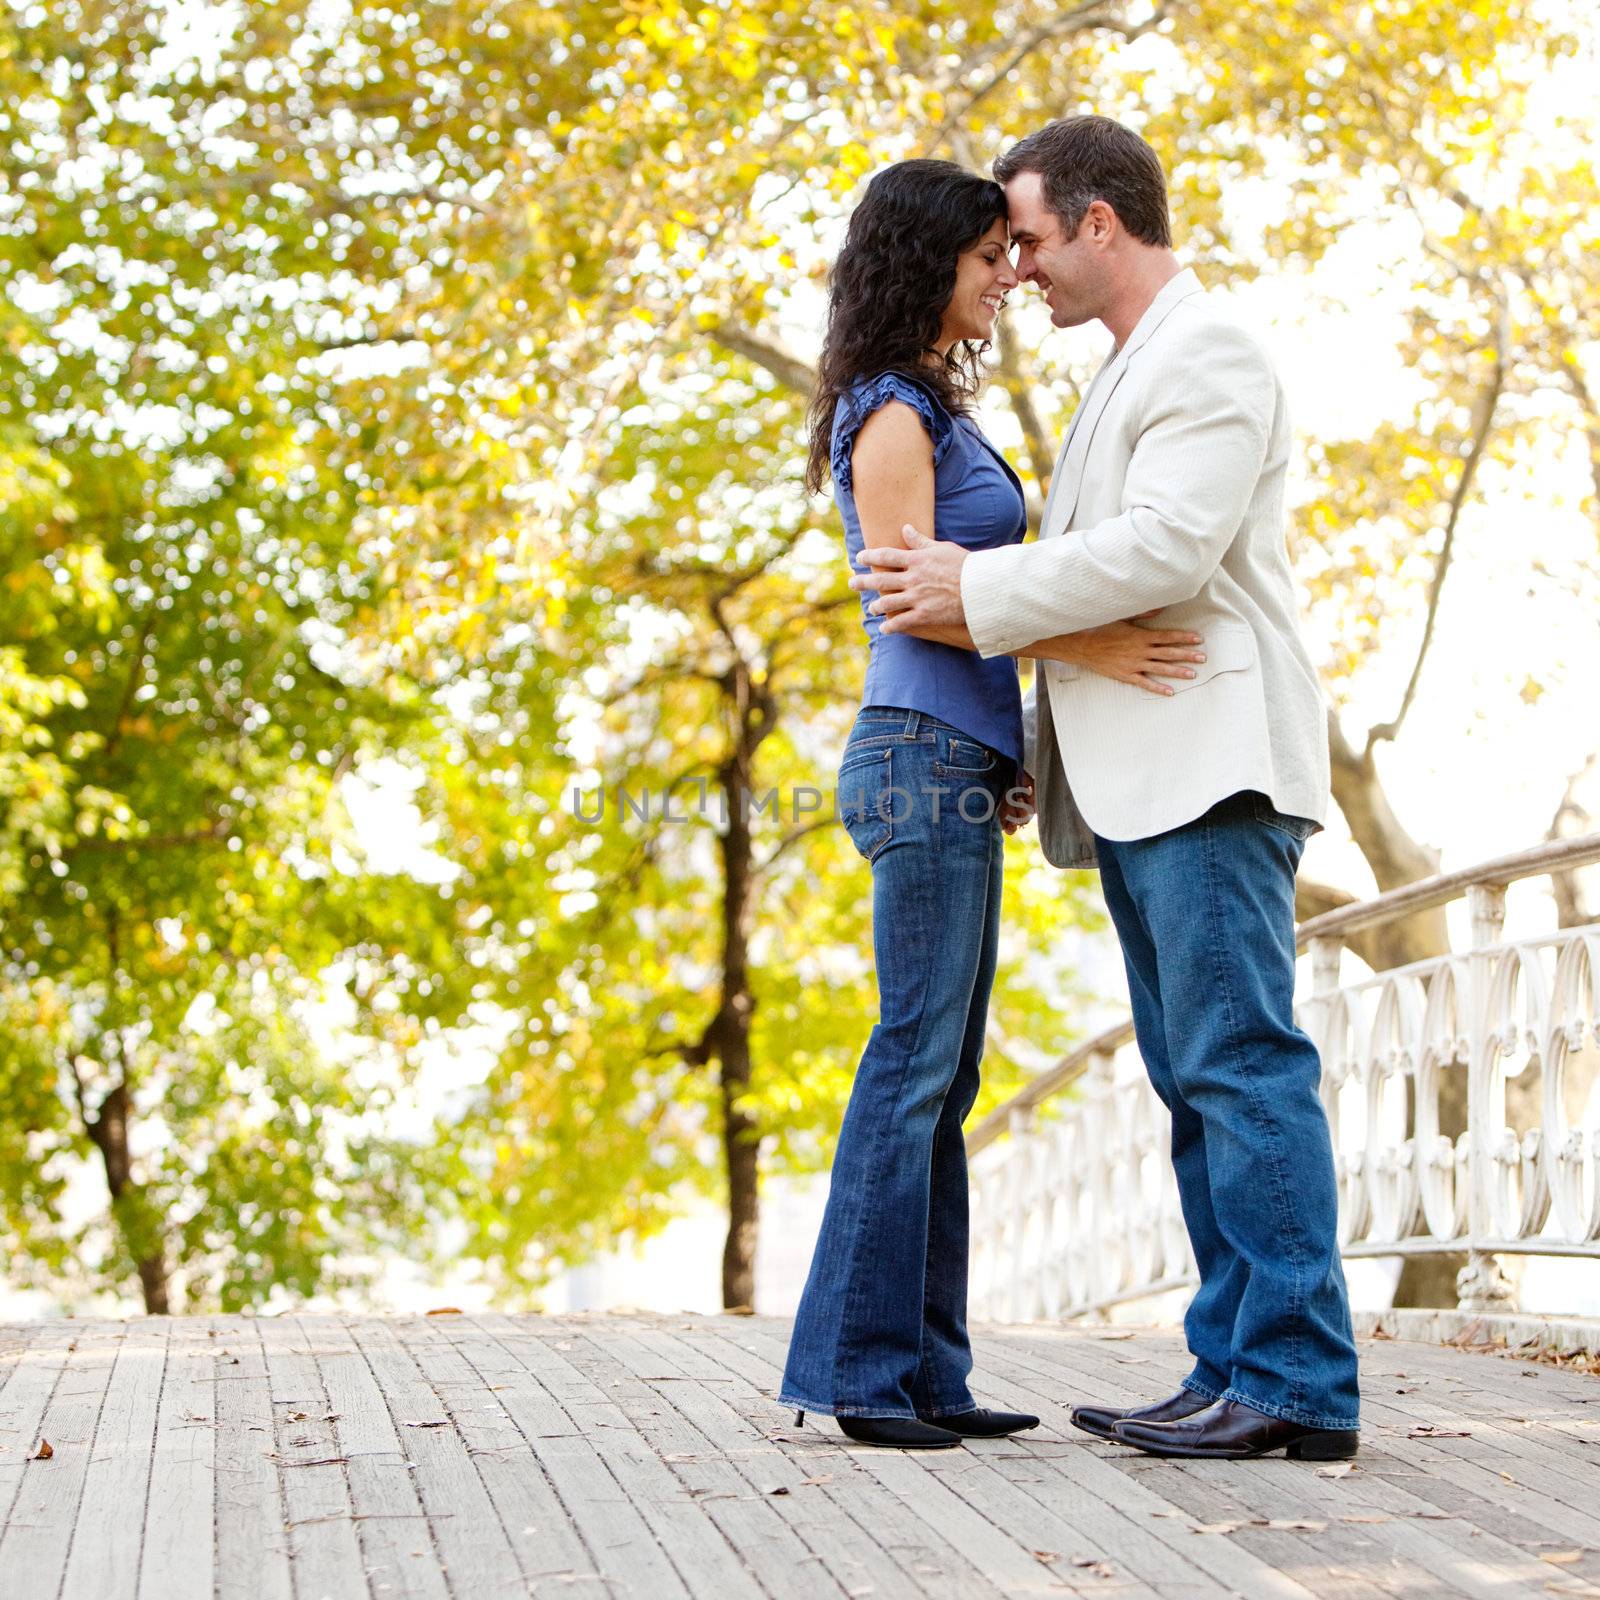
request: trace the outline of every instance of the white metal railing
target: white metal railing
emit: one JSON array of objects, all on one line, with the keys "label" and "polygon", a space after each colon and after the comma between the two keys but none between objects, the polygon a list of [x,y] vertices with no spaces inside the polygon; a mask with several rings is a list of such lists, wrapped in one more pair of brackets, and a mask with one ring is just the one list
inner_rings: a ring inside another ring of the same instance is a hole
[{"label": "white metal railing", "polygon": [[[1503,942],[1505,888],[1515,881],[1600,862],[1600,833],[1539,847],[1426,880],[1310,920],[1298,929],[1299,948],[1311,958],[1311,990],[1295,1010],[1323,1056],[1323,1095],[1333,1129],[1340,1200],[1340,1244],[1346,1258],[1466,1251],[1469,1262],[1456,1281],[1462,1309],[1509,1310],[1513,1295],[1496,1258],[1502,1254],[1600,1257],[1600,1096],[1591,1093],[1600,1044],[1600,924]],[[968,1135],[973,1207],[972,1315],[987,1320],[1032,1321],[1074,1317],[1192,1283],[1194,1271],[1168,1155],[1168,1119],[1137,1057],[1129,1021],[1082,1045],[976,1126]],[[1472,926],[1467,948],[1340,986],[1341,952],[1350,935],[1466,897]],[[1453,1073],[1466,1073],[1467,1129],[1453,1139],[1441,1131],[1440,1088]]]}]

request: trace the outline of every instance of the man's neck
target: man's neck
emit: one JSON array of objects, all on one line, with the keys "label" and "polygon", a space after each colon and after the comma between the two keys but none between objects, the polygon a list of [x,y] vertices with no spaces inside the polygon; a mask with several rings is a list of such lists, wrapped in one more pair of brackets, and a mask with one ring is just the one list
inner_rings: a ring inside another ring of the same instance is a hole
[{"label": "man's neck", "polygon": [[1133,257],[1131,268],[1119,286],[1114,300],[1101,312],[1100,319],[1113,335],[1116,351],[1121,349],[1159,293],[1183,268],[1171,251],[1162,249],[1139,250]]}]

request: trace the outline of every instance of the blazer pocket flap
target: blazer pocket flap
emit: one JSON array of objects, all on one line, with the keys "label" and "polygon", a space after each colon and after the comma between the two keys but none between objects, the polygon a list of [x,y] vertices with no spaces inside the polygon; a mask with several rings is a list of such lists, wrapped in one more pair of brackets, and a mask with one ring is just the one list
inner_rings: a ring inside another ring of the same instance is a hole
[{"label": "blazer pocket flap", "polygon": [[1253,667],[1257,660],[1257,648],[1253,633],[1247,626],[1231,625],[1218,627],[1199,624],[1193,630],[1202,634],[1201,648],[1207,659],[1202,663],[1192,664],[1195,675],[1192,679],[1161,679],[1176,692],[1184,692],[1207,682],[1220,674]]}]

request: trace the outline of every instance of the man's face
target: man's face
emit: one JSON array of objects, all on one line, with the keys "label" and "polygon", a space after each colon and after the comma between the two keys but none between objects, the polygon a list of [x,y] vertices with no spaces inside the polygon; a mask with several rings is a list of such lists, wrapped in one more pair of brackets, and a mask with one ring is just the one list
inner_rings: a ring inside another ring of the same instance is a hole
[{"label": "man's face", "polygon": [[1041,174],[1023,171],[1006,184],[1011,239],[1019,251],[1015,269],[1021,282],[1033,282],[1044,292],[1054,326],[1063,328],[1080,325],[1098,316],[1102,293],[1103,252],[1096,248],[1090,214],[1080,226],[1076,238],[1068,240],[1061,220],[1046,204]]}]

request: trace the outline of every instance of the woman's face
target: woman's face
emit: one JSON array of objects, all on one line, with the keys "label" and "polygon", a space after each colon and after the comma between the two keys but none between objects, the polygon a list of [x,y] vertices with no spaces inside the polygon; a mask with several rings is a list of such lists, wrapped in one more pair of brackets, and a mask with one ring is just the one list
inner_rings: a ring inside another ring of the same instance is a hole
[{"label": "woman's face", "polygon": [[1010,261],[1007,221],[998,218],[981,240],[958,257],[956,286],[942,316],[941,341],[946,347],[957,340],[992,341],[995,320],[1009,290],[1020,283]]}]

